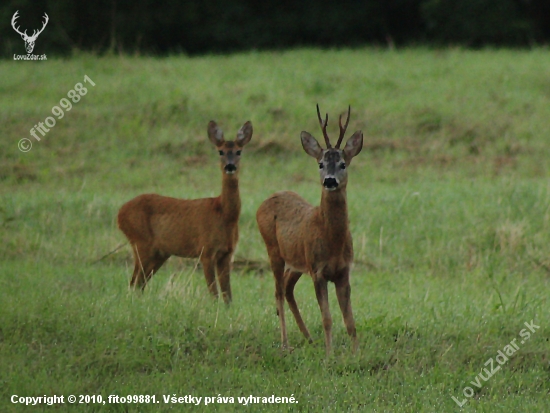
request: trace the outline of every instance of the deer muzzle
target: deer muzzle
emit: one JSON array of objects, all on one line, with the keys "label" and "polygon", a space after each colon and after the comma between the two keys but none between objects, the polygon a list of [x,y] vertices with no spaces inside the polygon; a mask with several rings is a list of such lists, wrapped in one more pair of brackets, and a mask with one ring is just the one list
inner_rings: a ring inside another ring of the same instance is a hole
[{"label": "deer muzzle", "polygon": [[225,173],[230,174],[232,174],[236,172],[237,168],[234,164],[229,163],[225,165],[224,169]]},{"label": "deer muzzle", "polygon": [[323,187],[327,190],[331,191],[336,189],[339,185],[339,183],[337,179],[334,177],[328,176],[324,178],[323,183]]}]

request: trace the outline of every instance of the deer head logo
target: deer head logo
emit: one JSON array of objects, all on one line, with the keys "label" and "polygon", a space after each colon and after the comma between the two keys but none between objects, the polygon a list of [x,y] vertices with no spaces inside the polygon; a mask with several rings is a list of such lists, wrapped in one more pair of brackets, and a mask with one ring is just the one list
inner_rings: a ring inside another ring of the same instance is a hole
[{"label": "deer head logo", "polygon": [[32,36],[28,36],[26,32],[21,32],[17,26],[16,28],[16,21],[18,17],[18,10],[13,15],[11,23],[14,30],[19,34],[20,34],[25,43],[25,47],[28,54],[32,53],[35,45],[35,42],[39,34],[43,31],[47,24],[49,20],[48,14],[44,13],[45,20],[41,29],[37,31],[38,30],[33,30]]}]

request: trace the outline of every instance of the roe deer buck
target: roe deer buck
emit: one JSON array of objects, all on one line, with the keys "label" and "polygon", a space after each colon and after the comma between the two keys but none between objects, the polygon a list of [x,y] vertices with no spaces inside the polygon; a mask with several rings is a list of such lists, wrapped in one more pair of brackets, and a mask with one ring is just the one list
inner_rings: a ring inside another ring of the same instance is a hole
[{"label": "roe deer buck", "polygon": [[225,141],[221,130],[213,120],[208,125],[208,136],[219,152],[222,175],[222,188],[221,195],[215,198],[207,198],[191,200],[179,199],[153,194],[143,194],[131,200],[122,206],[118,214],[118,226],[131,243],[134,255],[134,268],[130,286],[145,288],[147,282],[171,255],[192,258],[200,257],[209,290],[214,296],[218,296],[215,275],[216,270],[224,301],[228,304],[231,300],[230,269],[232,258],[238,239],[238,223],[241,207],[238,182],[238,169],[242,148],[251,140],[253,129],[250,121],[246,122],[238,132],[236,141]]},{"label": "roe deer buck", "polygon": [[325,338],[326,354],[331,354],[331,331],[332,321],[329,309],[327,281],[335,282],[337,297],[348,333],[353,341],[353,352],[357,351],[358,345],[350,297],[351,291],[349,280],[350,269],[353,259],[353,248],[348,219],[346,188],[347,182],[347,169],[353,157],[361,151],[363,143],[363,133],[357,130],[347,142],[343,150],[339,149],[349,122],[350,106],[348,110],[346,124],[342,127],[342,115],[339,120],[340,134],[336,146],[332,149],[327,132],[328,114],[323,122],[317,104],[317,113],[327,148],[323,149],[312,135],[305,131],[301,132],[301,142],[306,153],[317,160],[320,172],[321,183],[323,187],[320,206],[314,207],[294,192],[287,191],[275,193],[261,204],[256,215],[258,226],[266,246],[275,280],[275,295],[281,330],[282,347],[287,349],[288,343],[284,313],[284,301],[285,297],[301,332],[312,343],[311,336],[302,319],[294,297],[294,288],[302,273],[309,273],[312,277],[318,302],[322,315]]}]

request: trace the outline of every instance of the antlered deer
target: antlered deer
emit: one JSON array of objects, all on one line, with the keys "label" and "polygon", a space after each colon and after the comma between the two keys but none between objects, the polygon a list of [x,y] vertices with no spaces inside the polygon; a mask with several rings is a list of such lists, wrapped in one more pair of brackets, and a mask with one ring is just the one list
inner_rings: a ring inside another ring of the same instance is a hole
[{"label": "antlered deer", "polygon": [[191,200],[179,199],[153,194],[140,195],[123,205],[118,214],[118,226],[131,243],[134,255],[134,268],[130,285],[145,288],[147,282],[171,255],[192,258],[200,257],[209,290],[214,296],[218,296],[215,273],[217,269],[217,275],[224,301],[228,304],[231,300],[230,271],[232,257],[238,241],[238,223],[241,207],[238,180],[238,171],[242,148],[251,140],[253,130],[251,122],[246,122],[238,132],[236,141],[225,141],[222,130],[212,120],[208,125],[208,136],[219,152],[222,175],[222,188],[221,195],[215,198],[207,198]]},{"label": "antlered deer", "polygon": [[331,350],[331,331],[332,321],[329,309],[327,281],[335,283],[337,297],[348,333],[352,339],[354,353],[358,346],[350,296],[351,290],[349,281],[350,269],[353,259],[353,250],[352,239],[349,228],[346,191],[347,181],[347,169],[353,157],[361,151],[363,143],[363,135],[361,131],[356,131],[347,142],[343,150],[339,149],[349,122],[350,112],[349,107],[345,126],[342,126],[342,115],[339,120],[340,134],[336,146],[332,149],[327,132],[328,114],[323,122],[317,105],[317,113],[327,148],[323,149],[312,135],[305,131],[301,132],[301,142],[306,153],[317,160],[323,189],[320,206],[314,207],[297,194],[289,191],[275,193],[260,205],[256,216],[259,229],[266,246],[275,280],[275,295],[281,330],[282,347],[287,349],[288,343],[284,313],[284,301],[285,297],[301,332],[312,343],[311,336],[302,319],[294,297],[294,288],[302,273],[309,273],[313,280],[317,299],[322,315],[327,356]]}]

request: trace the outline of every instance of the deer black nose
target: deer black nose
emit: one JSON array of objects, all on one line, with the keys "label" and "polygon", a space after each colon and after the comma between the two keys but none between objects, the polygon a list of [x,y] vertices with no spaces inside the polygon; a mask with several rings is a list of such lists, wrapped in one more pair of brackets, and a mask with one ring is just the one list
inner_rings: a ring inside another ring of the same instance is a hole
[{"label": "deer black nose", "polygon": [[331,177],[326,177],[323,182],[323,186],[327,189],[334,189],[338,187],[338,182],[335,178]]},{"label": "deer black nose", "polygon": [[230,173],[235,172],[237,168],[236,167],[234,164],[226,164],[224,168],[225,171]]}]

